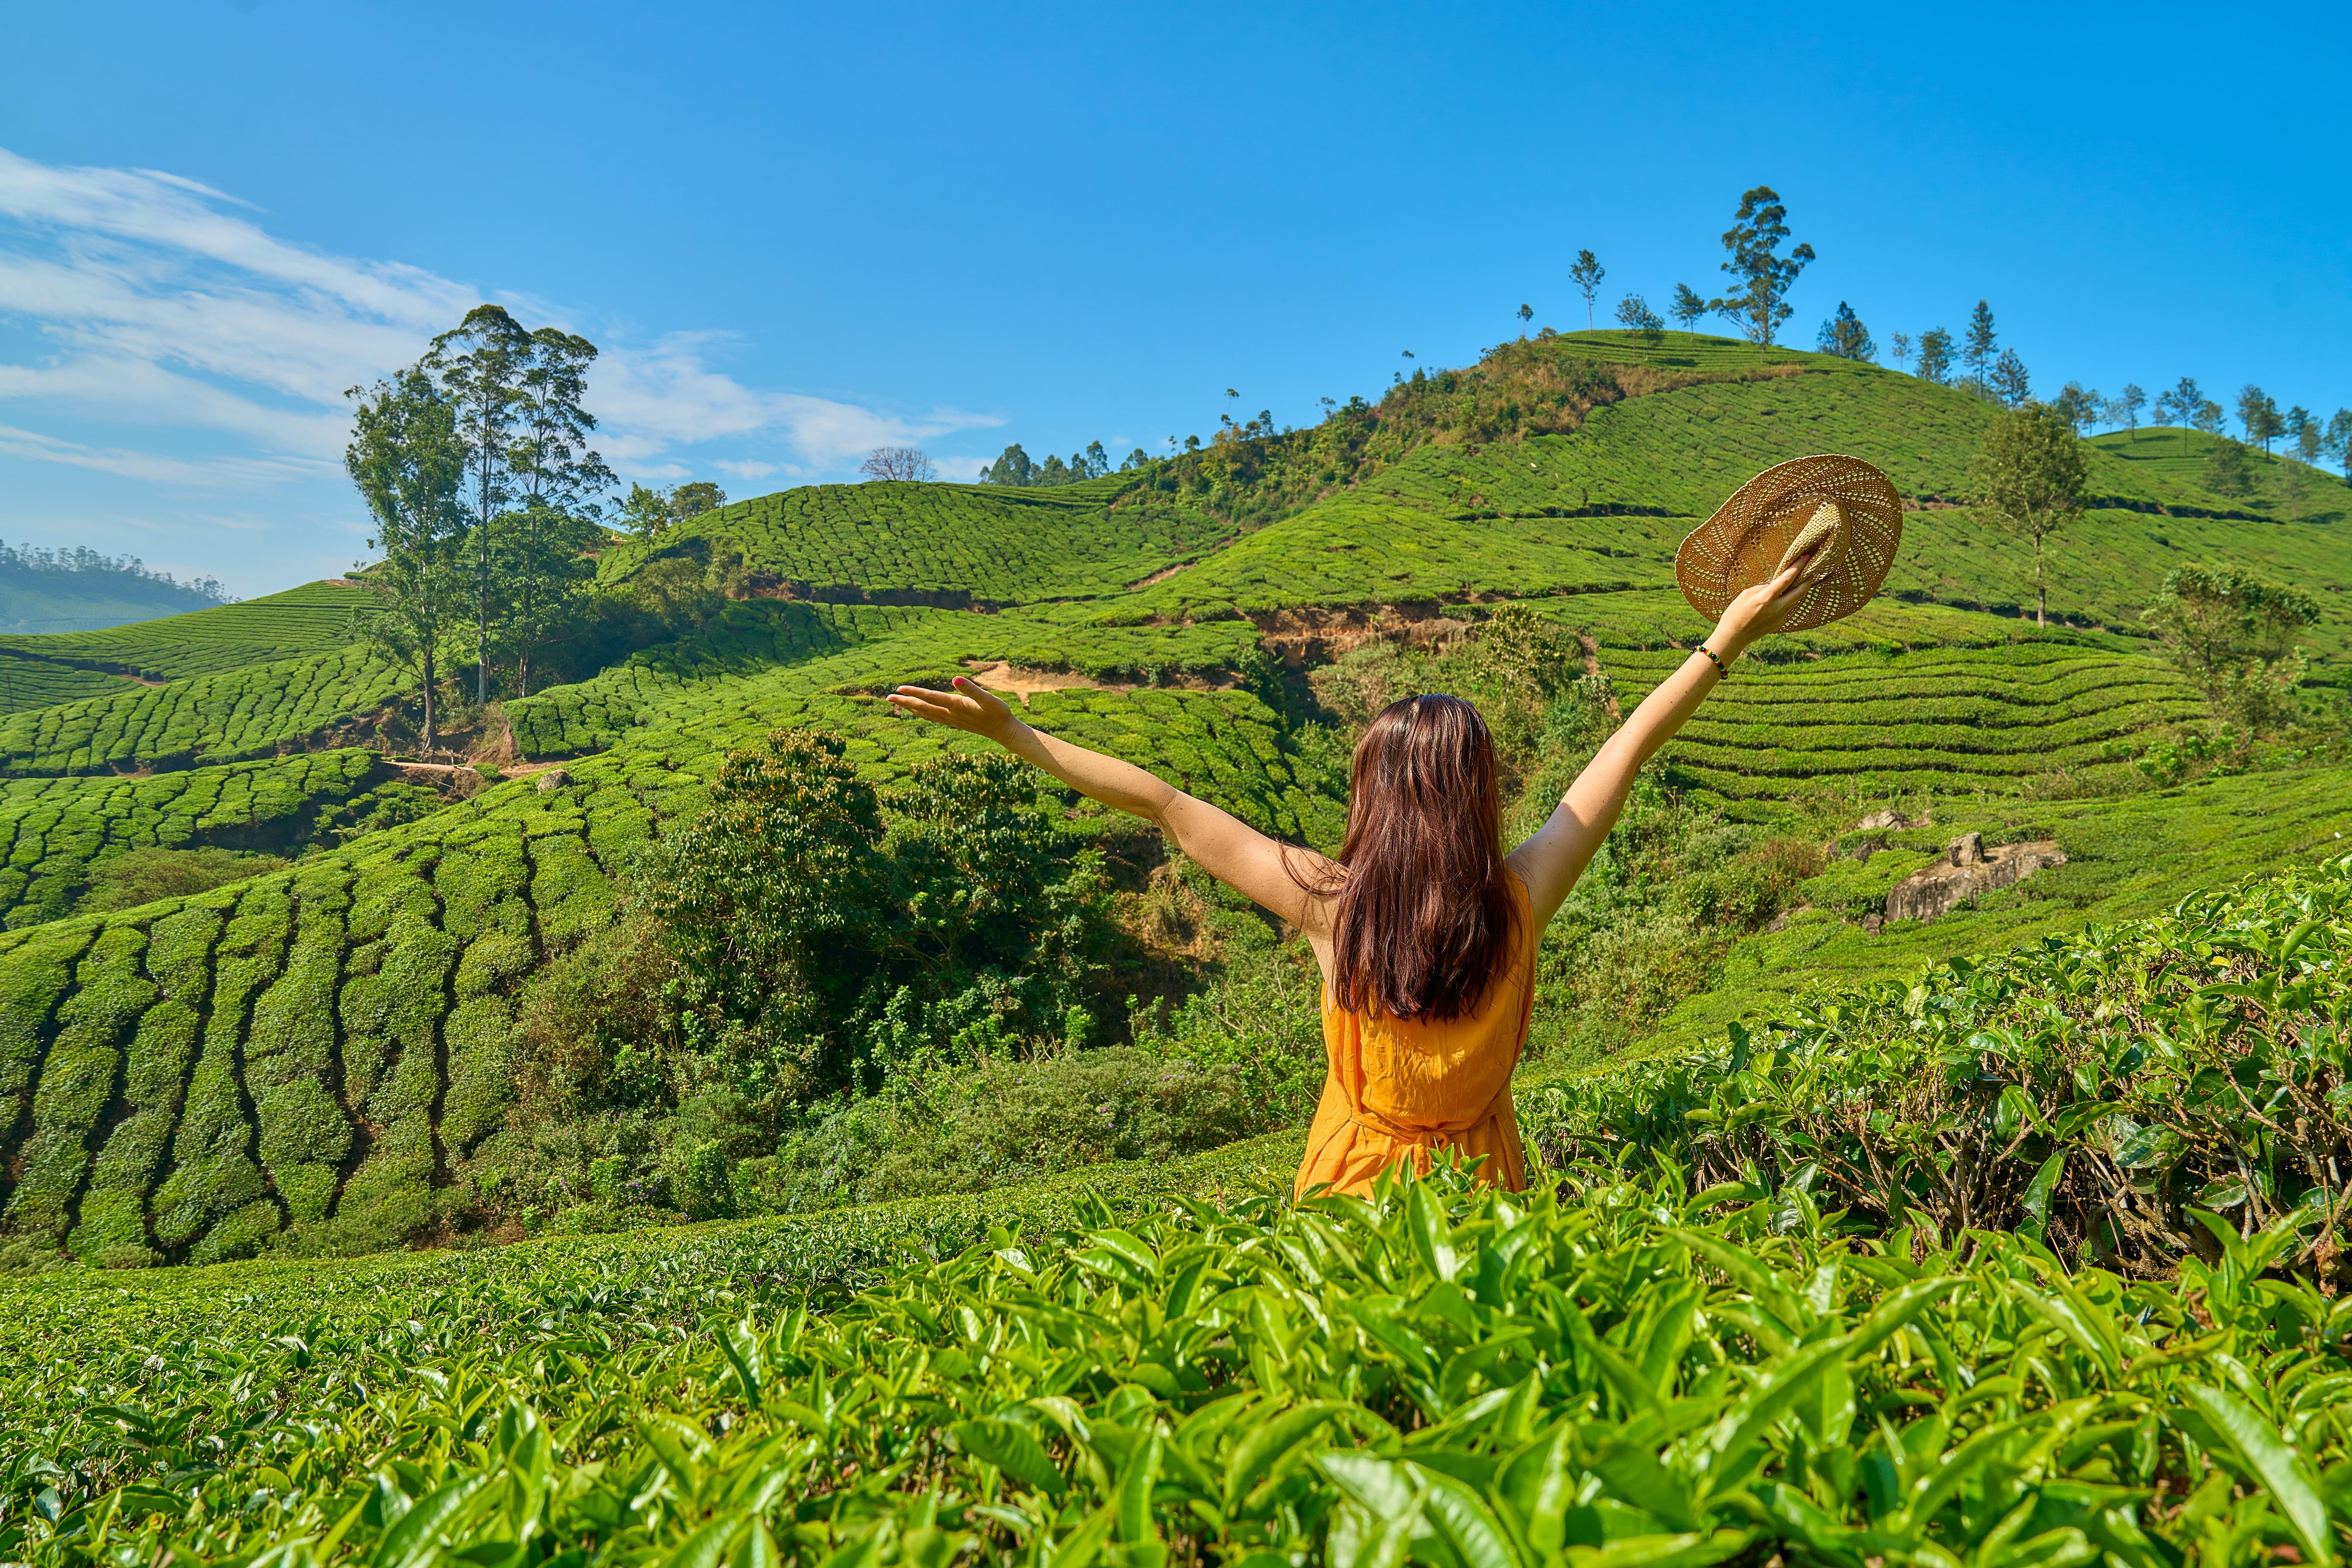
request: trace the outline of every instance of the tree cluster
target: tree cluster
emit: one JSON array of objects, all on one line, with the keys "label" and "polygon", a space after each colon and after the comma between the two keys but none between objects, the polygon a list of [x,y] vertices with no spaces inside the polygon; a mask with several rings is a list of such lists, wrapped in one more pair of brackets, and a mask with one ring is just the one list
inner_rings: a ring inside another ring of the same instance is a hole
[{"label": "tree cluster", "polygon": [[[1018,487],[1045,487],[1064,485],[1103,477],[1113,471],[1109,457],[1099,439],[1066,460],[1050,453],[1041,463],[1033,460],[1019,443],[1011,444],[981,475],[981,482]],[[1139,447],[1119,467],[1123,472],[1150,461]]]},{"label": "tree cluster", "polygon": [[182,583],[167,571],[150,568],[137,556],[110,557],[84,546],[64,549],[9,545],[0,541],[0,572],[27,574],[89,576],[109,575],[131,578],[188,593],[219,605],[234,601],[215,577],[201,576]]},{"label": "tree cluster", "polygon": [[782,730],[726,759],[707,812],[673,835],[645,884],[646,899],[685,978],[675,994],[681,1049],[719,1059],[740,1093],[803,1101],[842,1089],[870,1091],[893,1076],[983,1061],[1055,1043],[1083,1044],[1095,1030],[1083,989],[1109,935],[1109,886],[1099,850],[1080,847],[1038,798],[1034,771],[1005,755],[945,755],[919,764],[901,785],[881,790],[860,775],[835,734]]},{"label": "tree cluster", "polygon": [[576,598],[593,570],[584,552],[601,538],[599,497],[614,478],[588,441],[596,421],[583,406],[587,372],[598,351],[588,340],[552,327],[528,331],[502,307],[483,304],[435,341],[420,362],[368,387],[353,387],[354,427],[345,464],[370,512],[381,562],[362,569],[362,580],[383,600],[383,613],[362,619],[362,633],[382,656],[418,676],[424,698],[424,745],[435,745],[440,668],[453,657],[472,656],[477,705],[488,700],[492,668],[517,694],[529,694],[535,662],[569,634]]},{"label": "tree cluster", "polygon": [[691,519],[726,506],[728,498],[722,488],[711,481],[688,481],[663,490],[635,482],[618,508],[616,520],[624,531],[639,539],[652,539]]}]

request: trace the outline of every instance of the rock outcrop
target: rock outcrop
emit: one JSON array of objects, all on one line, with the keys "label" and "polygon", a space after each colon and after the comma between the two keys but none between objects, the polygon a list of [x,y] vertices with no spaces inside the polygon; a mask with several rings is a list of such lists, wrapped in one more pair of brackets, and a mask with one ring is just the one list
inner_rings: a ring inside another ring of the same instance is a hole
[{"label": "rock outcrop", "polygon": [[2053,839],[1985,847],[1981,834],[1970,832],[1952,840],[1941,862],[1915,873],[1890,890],[1885,902],[1885,919],[1931,921],[1966,900],[2015,884],[2041,868],[2065,864],[2066,857]]}]

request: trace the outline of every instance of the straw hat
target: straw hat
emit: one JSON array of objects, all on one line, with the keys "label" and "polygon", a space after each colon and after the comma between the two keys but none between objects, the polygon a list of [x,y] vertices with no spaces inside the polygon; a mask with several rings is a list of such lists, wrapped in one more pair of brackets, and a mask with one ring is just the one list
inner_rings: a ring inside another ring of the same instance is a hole
[{"label": "straw hat", "polygon": [[1742,590],[1769,581],[1791,561],[1819,547],[1801,581],[1810,587],[1783,630],[1805,630],[1847,616],[1866,603],[1885,583],[1903,531],[1901,500],[1888,479],[1876,468],[1851,457],[1818,454],[1779,464],[1748,481],[1681,543],[1675,562],[1678,584],[1690,605],[1711,621],[1718,618]]}]

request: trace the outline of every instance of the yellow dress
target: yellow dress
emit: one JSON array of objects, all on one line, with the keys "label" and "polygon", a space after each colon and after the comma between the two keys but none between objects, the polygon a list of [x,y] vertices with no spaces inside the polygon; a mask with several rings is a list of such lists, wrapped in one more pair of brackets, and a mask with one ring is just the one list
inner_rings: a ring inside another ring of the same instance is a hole
[{"label": "yellow dress", "polygon": [[1513,872],[1510,881],[1517,917],[1509,959],[1471,1014],[1444,1022],[1399,1020],[1378,1012],[1339,1010],[1328,985],[1322,994],[1321,1017],[1328,1060],[1327,1078],[1295,1188],[1301,1198],[1319,1185],[1338,1193],[1366,1194],[1381,1173],[1404,1161],[1426,1173],[1433,1149],[1486,1157],[1480,1177],[1517,1191],[1526,1186],[1525,1166],[1510,1090],[1511,1076],[1527,1037],[1532,1006],[1537,931],[1525,884]]}]

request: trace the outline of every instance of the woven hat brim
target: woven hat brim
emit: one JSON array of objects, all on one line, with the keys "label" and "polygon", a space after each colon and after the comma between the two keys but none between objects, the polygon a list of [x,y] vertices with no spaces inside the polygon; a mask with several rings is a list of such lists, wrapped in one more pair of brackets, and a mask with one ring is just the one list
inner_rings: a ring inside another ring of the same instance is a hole
[{"label": "woven hat brim", "polygon": [[1717,620],[1740,592],[1773,578],[1783,556],[1825,500],[1835,502],[1842,515],[1839,528],[1816,556],[1804,597],[1782,630],[1805,630],[1852,615],[1881,589],[1892,565],[1903,532],[1901,499],[1885,474],[1861,458],[1825,453],[1783,462],[1752,478],[1680,544],[1675,563],[1677,584],[1691,605],[1710,621]]}]

